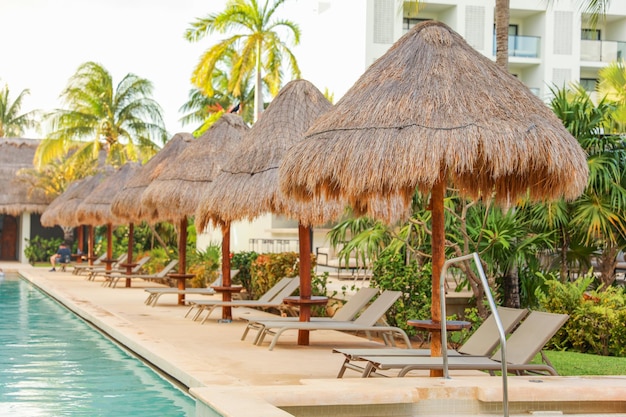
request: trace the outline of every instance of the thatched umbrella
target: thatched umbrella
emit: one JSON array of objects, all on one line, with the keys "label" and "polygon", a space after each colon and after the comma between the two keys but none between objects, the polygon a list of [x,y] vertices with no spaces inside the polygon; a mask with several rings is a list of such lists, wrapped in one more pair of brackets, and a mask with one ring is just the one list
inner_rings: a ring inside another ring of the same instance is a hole
[{"label": "thatched umbrella", "polygon": [[150,218],[149,214],[141,203],[142,195],[145,190],[156,177],[158,177],[168,164],[172,163],[173,159],[190,143],[194,140],[193,136],[188,133],[176,133],[165,145],[165,146],[144,165],[135,171],[135,173],[115,196],[111,205],[111,210],[113,214],[128,222],[136,223],[149,220]]},{"label": "thatched umbrella", "polygon": [[[76,181],[69,185],[65,191],[56,198],[44,212],[41,217],[41,225],[48,227],[58,225],[68,227],[80,227],[81,224],[76,217],[76,211],[78,207],[82,202],[98,185],[106,176],[112,172],[112,168],[110,166],[95,174]],[[93,227],[89,225],[88,258],[91,265],[94,259],[93,250],[94,239],[93,232]]]},{"label": "thatched umbrella", "polygon": [[[198,206],[195,219],[199,230],[205,229],[209,222],[221,224],[243,219],[252,220],[260,215],[268,212],[282,214],[299,219],[300,275],[300,293],[302,298],[311,299],[311,264],[310,225],[319,224],[329,217],[339,217],[343,210],[343,205],[326,203],[319,200],[306,203],[298,202],[288,198],[279,191],[278,167],[287,149],[298,144],[303,139],[303,135],[317,117],[333,106],[314,85],[305,80],[296,80],[290,82],[282,89],[256,123],[245,136],[239,151],[224,167],[207,194]],[[307,322],[310,317],[310,305],[300,307],[300,319]],[[300,332],[299,344],[308,344],[308,332]]]},{"label": "thatched umbrella", "polygon": [[[243,135],[248,129],[242,118],[235,114],[224,114],[200,137],[192,142],[151,182],[142,195],[142,205],[145,209],[151,221],[176,221],[179,225],[179,274],[173,277],[178,278],[178,288],[185,289],[185,278],[191,277],[186,272],[186,239],[187,217],[195,214],[201,197],[219,172],[223,163],[230,158],[239,145]],[[229,247],[230,237],[229,228],[223,228],[222,257],[223,286],[229,285],[230,278]],[[184,294],[179,294],[179,304],[184,304]],[[231,293],[222,293],[228,299]]]},{"label": "thatched umbrella", "polygon": [[39,141],[24,139],[0,138],[0,191],[0,214],[5,214],[16,216],[24,212],[37,213],[42,213],[47,207],[50,201],[42,192],[29,186],[26,181],[21,181],[17,175],[21,169],[33,168],[33,160]]},{"label": "thatched umbrella", "polygon": [[[82,202],[77,208],[76,213],[76,218],[80,224],[86,224],[91,227],[99,225],[106,224],[107,228],[107,259],[112,259],[112,232],[113,226],[124,222],[111,212],[111,203],[115,195],[134,174],[136,170],[140,167],[140,164],[135,162],[129,162],[107,177],[96,187],[92,191]],[[128,256],[125,265],[129,275],[133,266],[132,257],[134,225],[130,222],[129,227]],[[111,263],[106,263],[107,270],[111,270]],[[130,279],[127,279],[126,286],[130,286]]]},{"label": "thatched umbrella", "polygon": [[[528,195],[533,201],[560,198],[573,199],[581,193],[586,185],[588,173],[585,153],[548,107],[517,79],[471,47],[456,33],[444,24],[430,21],[416,26],[399,40],[369,68],[333,108],[314,123],[301,146],[291,148],[280,167],[281,189],[290,196],[305,200],[317,195],[333,198],[346,198],[358,214],[366,214],[392,222],[405,216],[406,211],[380,210],[389,196],[399,196],[407,208],[416,189],[431,193],[433,278],[432,319],[440,322],[439,277],[444,260],[443,196],[447,184],[454,186],[461,195],[473,198],[489,198],[495,192],[496,203],[511,204],[517,197]],[[432,355],[440,355],[441,349],[438,334],[433,333]]]}]

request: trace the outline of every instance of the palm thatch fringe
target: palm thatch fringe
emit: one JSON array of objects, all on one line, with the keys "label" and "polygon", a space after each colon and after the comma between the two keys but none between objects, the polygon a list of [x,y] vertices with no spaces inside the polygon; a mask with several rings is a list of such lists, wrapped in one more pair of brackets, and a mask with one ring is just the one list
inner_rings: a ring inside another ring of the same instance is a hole
[{"label": "palm thatch fringe", "polygon": [[321,219],[340,216],[343,211],[343,205],[337,202],[315,201],[304,204],[288,198],[281,193],[279,187],[278,168],[287,149],[298,144],[303,138],[304,133],[319,116],[330,109],[332,105],[315,86],[305,80],[294,80],[285,85],[256,123],[245,136],[238,152],[229,160],[201,200],[196,213],[196,227],[201,231],[211,223],[219,226],[223,223],[243,219],[252,220],[262,214],[270,212],[298,219],[303,224],[307,225],[323,223]]},{"label": "palm thatch fringe", "polygon": [[289,196],[306,201],[318,196],[333,199],[347,199],[356,211],[393,220],[406,216],[407,209],[393,214],[381,204],[391,196],[408,206],[416,189],[428,192],[441,177],[463,195],[475,199],[494,196],[497,203],[507,206],[526,194],[534,201],[562,198],[575,199],[587,185],[588,170],[585,153],[550,109],[516,78],[468,45],[460,36],[443,23],[430,21],[417,25],[394,44],[391,49],[374,63],[332,109],[320,117],[307,132],[303,142],[289,150],[280,167],[281,189]]},{"label": "palm thatch fringe", "polygon": [[140,223],[141,221],[148,220],[153,217],[141,203],[142,194],[151,182],[160,175],[163,170],[173,161],[180,152],[194,140],[193,136],[188,133],[176,133],[166,144],[163,148],[144,165],[137,170],[133,176],[115,196],[112,202],[111,209],[112,213],[125,222]]},{"label": "palm thatch fringe", "polygon": [[150,221],[175,221],[184,216],[193,216],[200,202],[201,197],[219,172],[223,164],[230,159],[239,146],[243,136],[249,129],[243,120],[239,115],[227,113],[218,120],[200,137],[189,144],[150,184],[142,194],[141,204],[146,208],[150,216]]},{"label": "palm thatch fringe", "polygon": [[23,169],[33,168],[33,160],[35,152],[40,141],[31,139],[9,138],[0,138],[0,214],[6,214],[16,216],[26,212],[33,213],[42,213],[47,207],[51,200],[44,193],[39,190],[34,189],[26,182],[19,179],[19,171]]},{"label": "palm thatch fringe", "polygon": [[76,209],[76,217],[79,224],[91,225],[94,226],[108,224],[119,225],[125,223],[112,213],[111,208],[111,203],[114,197],[134,174],[141,165],[136,162],[129,162],[103,180],[82,202]]},{"label": "palm thatch fringe", "polygon": [[46,211],[42,214],[41,223],[43,226],[50,227],[56,225],[68,227],[76,227],[81,225],[76,216],[77,210],[79,206],[84,200],[107,176],[112,174],[113,170],[112,166],[105,166],[103,170],[93,175],[74,182],[60,195],[52,202]]}]

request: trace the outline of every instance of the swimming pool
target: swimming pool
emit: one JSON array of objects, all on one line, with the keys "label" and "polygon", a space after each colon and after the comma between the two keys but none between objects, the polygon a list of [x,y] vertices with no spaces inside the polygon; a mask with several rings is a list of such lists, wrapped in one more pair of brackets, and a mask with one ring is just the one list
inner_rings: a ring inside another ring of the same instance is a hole
[{"label": "swimming pool", "polygon": [[190,417],[195,415],[195,400],[175,386],[141,361],[114,343],[87,323],[24,280],[7,277],[0,284],[0,415],[23,417],[95,416],[104,417],[146,417],[151,416]]}]

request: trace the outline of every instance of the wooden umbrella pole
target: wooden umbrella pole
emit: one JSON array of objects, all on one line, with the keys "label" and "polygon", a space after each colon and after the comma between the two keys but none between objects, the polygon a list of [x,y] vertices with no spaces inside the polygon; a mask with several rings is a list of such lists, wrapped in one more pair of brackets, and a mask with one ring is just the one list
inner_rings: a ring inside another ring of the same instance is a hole
[{"label": "wooden umbrella pole", "polygon": [[85,226],[82,225],[78,226],[77,235],[77,254],[76,263],[81,263],[82,261],[82,257],[84,246],[83,248],[84,238],[84,227]]},{"label": "wooden umbrella pole", "polygon": [[[179,274],[184,275],[186,274],[186,252],[187,230],[187,216],[182,216],[184,217],[180,220],[179,227],[179,239],[178,243],[179,261]],[[179,289],[185,289],[184,288]]]},{"label": "wooden umbrella pole", "polygon": [[112,269],[113,256],[112,249],[112,225],[113,224],[109,223],[107,225],[107,229],[106,233],[107,237],[107,255],[105,271],[111,271]]},{"label": "wooden umbrella pole", "polygon": [[88,227],[88,264],[92,267],[95,256],[94,258],[94,228],[91,224]]},{"label": "wooden umbrella pole", "polygon": [[[231,281],[230,270],[231,266],[230,261],[230,222],[225,223],[222,227],[222,287],[231,287]],[[230,306],[222,307],[222,320],[226,321],[230,321],[232,317],[232,309]],[[228,302],[232,300],[232,293],[229,291],[222,291],[222,299],[224,302]]]},{"label": "wooden umbrella pole", "polygon": [[[438,182],[434,184],[431,193],[432,239],[431,241],[432,253],[432,294],[431,317],[434,322],[441,322],[440,298],[441,296],[439,282],[440,276],[445,260],[445,240],[444,207],[445,180],[442,177]],[[434,330],[431,334],[431,356],[442,356],[441,335],[441,330]],[[443,376],[443,371],[439,370],[430,370],[430,376]]]},{"label": "wooden umbrella pole", "polygon": [[[130,222],[128,228],[129,232],[128,241],[127,257],[126,266],[126,274],[131,276],[133,265],[134,267],[133,261],[133,257],[134,235],[134,223]],[[125,287],[131,287],[131,279],[126,277]]]},{"label": "wooden umbrella pole", "polygon": [[[311,247],[310,236],[311,232],[310,227],[299,224],[298,228],[299,236],[299,253],[300,299],[311,299],[312,294],[311,281]],[[305,322],[310,321],[311,313],[311,304],[302,303],[300,306],[299,321]],[[298,330],[298,345],[309,345],[309,330]]]}]

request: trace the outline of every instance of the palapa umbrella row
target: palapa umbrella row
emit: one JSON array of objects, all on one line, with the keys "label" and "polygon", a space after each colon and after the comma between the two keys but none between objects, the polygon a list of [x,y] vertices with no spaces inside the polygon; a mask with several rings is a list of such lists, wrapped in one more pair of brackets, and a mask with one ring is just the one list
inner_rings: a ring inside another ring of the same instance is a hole
[{"label": "palapa umbrella row", "polygon": [[[303,80],[294,80],[285,85],[256,123],[245,136],[238,152],[229,160],[197,206],[196,217],[197,230],[202,230],[211,222],[218,225],[244,219],[252,220],[265,213],[283,214],[299,220],[300,280],[300,296],[306,299],[311,297],[311,258],[310,225],[322,223],[322,219],[335,218],[339,217],[343,211],[343,206],[336,202],[324,202],[319,199],[304,203],[289,199],[281,193],[279,187],[278,168],[286,150],[297,144],[316,118],[331,108],[331,104],[311,82]],[[300,321],[308,321],[310,317],[310,305],[300,305]],[[308,345],[308,331],[300,331],[298,344]]]},{"label": "palapa umbrella row", "polygon": [[[186,262],[187,218],[194,214],[201,197],[206,191],[224,163],[238,147],[242,136],[249,129],[240,116],[233,114],[224,114],[199,138],[190,142],[179,154],[164,167],[142,193],[141,204],[147,211],[149,221],[171,221],[179,223],[179,275],[169,275],[178,279],[178,289],[185,289],[185,279],[192,277],[186,274]],[[222,275],[223,285],[230,286],[230,228],[225,226],[221,229],[223,233],[222,248]],[[179,294],[179,304],[184,304],[184,294]],[[229,301],[230,293],[224,293],[224,299]]]},{"label": "palapa umbrella row", "polygon": [[[252,219],[265,212],[282,213],[300,220],[301,263],[311,251],[303,232],[307,226],[336,219],[342,210],[342,202],[348,202],[356,214],[365,214],[392,223],[410,216],[410,203],[416,189],[429,193],[432,213],[433,280],[432,319],[440,322],[438,279],[444,260],[443,196],[447,185],[455,187],[461,195],[473,198],[494,198],[498,204],[510,205],[519,197],[528,195],[532,199],[576,198],[585,187],[588,175],[585,153],[554,114],[517,79],[469,46],[458,34],[440,22],[426,22],[416,26],[399,40],[369,68],[335,106],[331,106],[312,85],[301,80],[287,84],[249,132],[244,132],[240,147],[227,150],[234,155],[230,162],[215,149],[200,157],[201,150],[190,151],[180,160],[167,155],[175,148],[180,151],[193,140],[184,134],[177,135],[129,181],[112,205],[112,213],[135,221],[163,219],[174,220],[191,215],[195,204],[196,224],[200,230],[211,222],[227,228],[232,220]],[[432,354],[439,355],[441,350],[438,335],[433,333]],[[300,270],[303,283],[310,269],[301,264]],[[154,188],[142,196],[153,180]],[[221,172],[216,167],[225,164]]]}]

